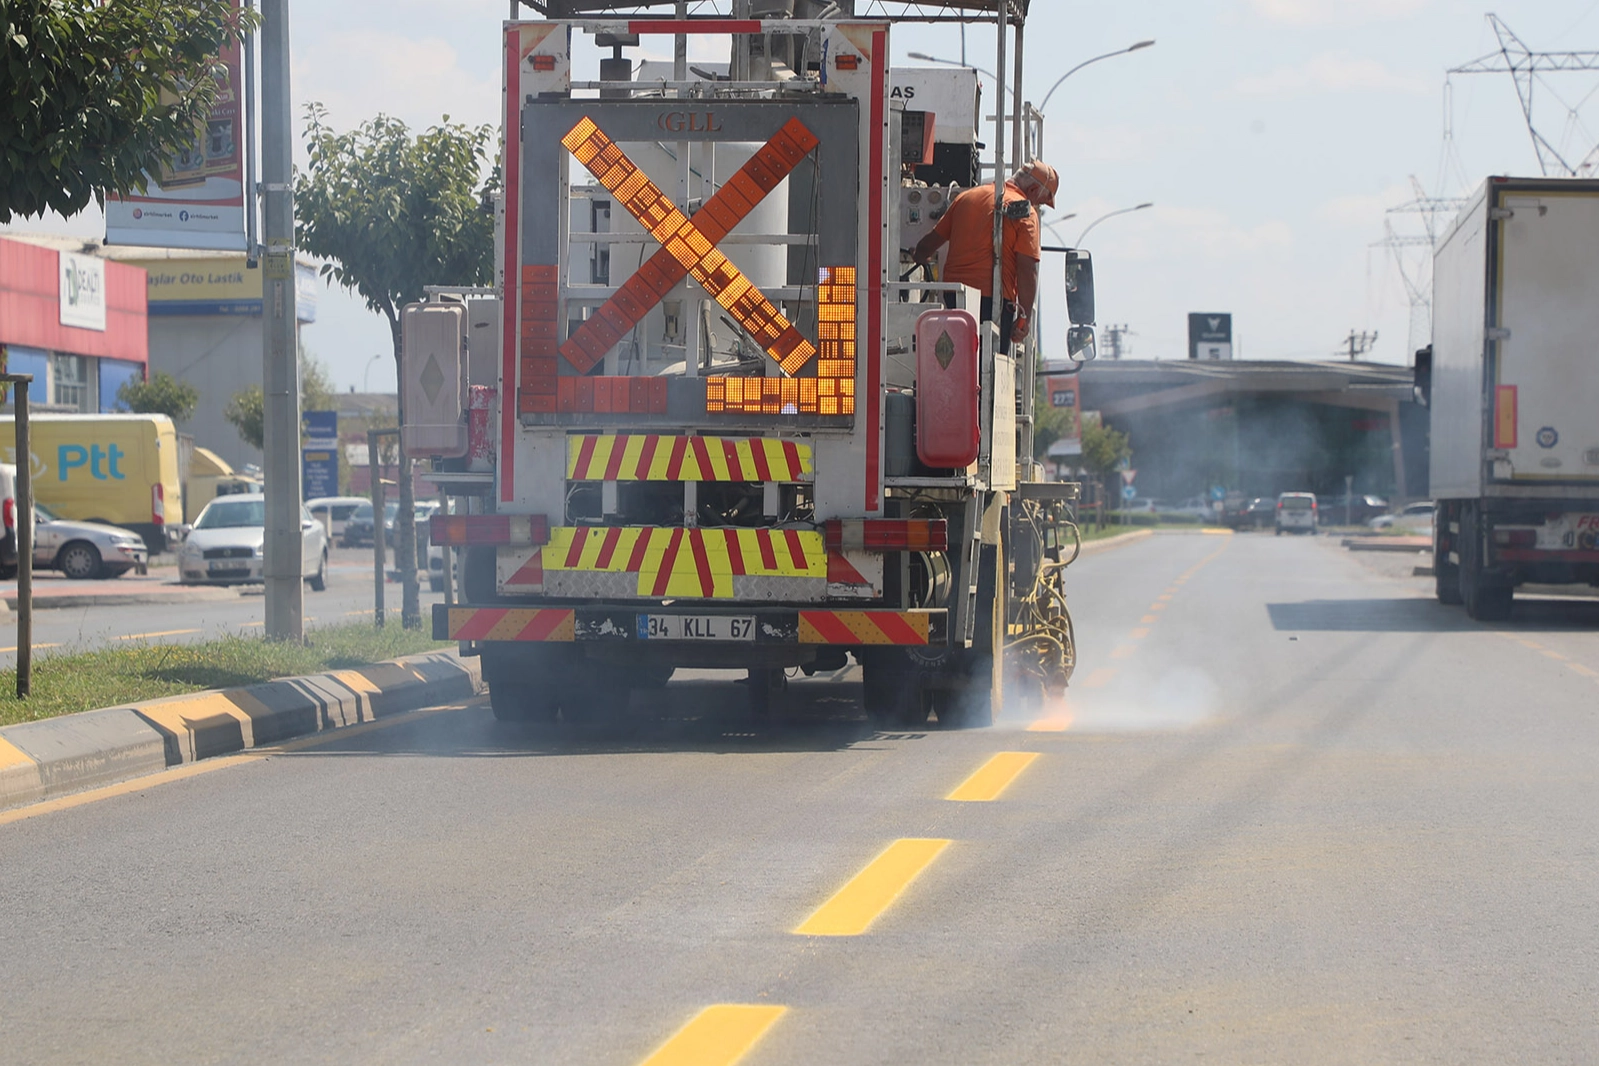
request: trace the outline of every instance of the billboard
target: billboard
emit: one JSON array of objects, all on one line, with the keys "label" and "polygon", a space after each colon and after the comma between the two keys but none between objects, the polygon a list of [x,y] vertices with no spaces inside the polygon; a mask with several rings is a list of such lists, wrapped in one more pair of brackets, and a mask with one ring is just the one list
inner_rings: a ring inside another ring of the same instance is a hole
[{"label": "billboard", "polygon": [[106,243],[165,247],[244,251],[245,233],[243,93],[248,90],[241,79],[241,44],[233,39],[218,58],[219,80],[215,106],[197,130],[193,142],[165,165],[158,174],[148,174],[145,193],[106,197]]},{"label": "billboard", "polygon": [[[245,256],[161,256],[157,254],[147,258],[120,254],[117,260],[146,270],[148,316],[153,317],[192,315],[260,315],[263,311],[262,270],[248,268]],[[321,282],[314,267],[309,262],[296,262],[296,315],[299,322],[315,322]]]},{"label": "billboard", "polygon": [[1232,360],[1232,321],[1230,313],[1189,313],[1188,318],[1189,346],[1188,358],[1199,360]]},{"label": "billboard", "polygon": [[1050,456],[1081,455],[1081,419],[1079,407],[1079,378],[1074,376],[1050,377],[1046,379],[1047,399],[1050,407],[1061,411],[1065,417],[1060,436],[1049,447]]},{"label": "billboard", "polygon": [[58,255],[59,265],[59,321],[61,325],[94,330],[102,332],[106,331],[106,288],[104,260],[91,256],[86,256],[60,251]]}]

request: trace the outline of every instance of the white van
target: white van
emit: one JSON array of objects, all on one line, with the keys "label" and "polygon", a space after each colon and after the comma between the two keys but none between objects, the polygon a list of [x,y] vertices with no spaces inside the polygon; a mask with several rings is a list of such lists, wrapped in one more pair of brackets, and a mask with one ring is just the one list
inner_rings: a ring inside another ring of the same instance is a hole
[{"label": "white van", "polygon": [[1279,495],[1275,510],[1275,533],[1279,536],[1285,531],[1315,534],[1317,529],[1319,508],[1317,498],[1314,494],[1302,492],[1290,492]]}]

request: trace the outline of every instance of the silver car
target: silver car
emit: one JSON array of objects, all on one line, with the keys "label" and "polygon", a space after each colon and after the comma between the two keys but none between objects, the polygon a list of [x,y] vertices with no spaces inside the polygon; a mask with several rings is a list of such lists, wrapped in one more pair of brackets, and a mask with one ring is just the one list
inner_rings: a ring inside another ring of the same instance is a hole
[{"label": "silver car", "polygon": [[74,579],[117,578],[133,568],[144,568],[148,558],[147,546],[141,536],[127,529],[106,524],[62,519],[44,505],[35,503],[33,564],[36,569],[55,569]]},{"label": "silver car", "polygon": [[[263,495],[235,495],[213,499],[200,514],[179,553],[180,584],[222,584],[261,583],[263,579],[263,559],[265,500]],[[312,590],[320,591],[326,588],[328,539],[323,526],[301,507],[302,571]]]}]

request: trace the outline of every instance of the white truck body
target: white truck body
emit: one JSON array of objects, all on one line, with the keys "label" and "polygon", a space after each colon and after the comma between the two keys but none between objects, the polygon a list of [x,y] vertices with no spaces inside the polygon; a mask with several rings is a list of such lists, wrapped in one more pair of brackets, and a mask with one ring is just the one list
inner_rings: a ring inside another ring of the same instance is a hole
[{"label": "white truck body", "polygon": [[1599,582],[1599,180],[1489,178],[1442,238],[1435,252],[1431,369],[1419,366],[1431,413],[1430,484],[1437,507],[1435,562],[1439,599],[1464,603],[1473,618],[1507,617],[1516,585]]}]

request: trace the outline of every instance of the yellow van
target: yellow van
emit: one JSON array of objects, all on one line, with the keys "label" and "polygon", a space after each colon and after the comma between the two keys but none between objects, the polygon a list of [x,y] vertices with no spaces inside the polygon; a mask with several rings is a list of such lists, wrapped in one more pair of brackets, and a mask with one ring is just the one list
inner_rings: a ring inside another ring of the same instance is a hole
[{"label": "yellow van", "polygon": [[214,498],[227,495],[261,493],[263,489],[261,480],[235,472],[227,462],[208,448],[196,446],[192,451],[187,480],[183,485],[184,521],[192,524],[207,504]]},{"label": "yellow van", "polygon": [[[169,417],[155,414],[34,414],[30,419],[30,463],[34,496],[63,518],[101,522],[126,527],[144,537],[151,554],[167,550],[166,525],[180,523],[183,512],[179,473],[178,436]],[[14,416],[0,416],[0,460],[16,462]]]}]

